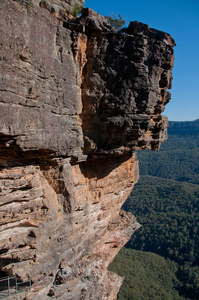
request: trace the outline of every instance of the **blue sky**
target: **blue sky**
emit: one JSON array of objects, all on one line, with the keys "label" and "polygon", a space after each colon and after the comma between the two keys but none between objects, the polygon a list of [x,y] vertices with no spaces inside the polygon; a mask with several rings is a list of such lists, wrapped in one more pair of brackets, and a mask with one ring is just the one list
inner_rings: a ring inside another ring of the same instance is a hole
[{"label": "blue sky", "polygon": [[117,16],[121,14],[128,25],[130,21],[139,21],[147,24],[151,27],[163,31],[168,32],[174,39],[177,45],[174,50],[175,52],[175,65],[173,71],[173,86],[171,90],[172,98],[171,102],[168,104],[163,115],[167,115],[170,121],[191,121],[199,118],[199,0],[169,0],[165,1],[159,0],[125,0],[121,1],[113,0],[85,0],[85,7],[89,7],[93,9],[104,16],[114,14]]}]

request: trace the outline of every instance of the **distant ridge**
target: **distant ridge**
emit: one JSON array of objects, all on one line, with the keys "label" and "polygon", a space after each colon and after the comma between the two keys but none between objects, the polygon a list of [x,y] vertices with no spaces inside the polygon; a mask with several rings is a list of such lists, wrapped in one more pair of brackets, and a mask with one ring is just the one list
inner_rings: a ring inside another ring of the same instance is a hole
[{"label": "distant ridge", "polygon": [[169,121],[169,122],[168,134],[178,134],[183,135],[187,134],[188,135],[192,135],[199,134],[199,119],[197,119],[193,121]]}]

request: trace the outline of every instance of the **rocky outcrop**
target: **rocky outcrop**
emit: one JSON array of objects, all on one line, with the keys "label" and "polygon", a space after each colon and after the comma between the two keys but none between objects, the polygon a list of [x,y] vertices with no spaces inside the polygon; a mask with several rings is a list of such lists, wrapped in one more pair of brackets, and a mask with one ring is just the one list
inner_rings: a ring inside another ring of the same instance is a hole
[{"label": "rocky outcrop", "polygon": [[87,55],[89,59],[84,69],[82,86],[83,92],[82,96],[84,109],[81,115],[85,142],[87,147],[85,151],[89,153],[92,152],[108,153],[116,151],[120,153],[137,149],[148,149],[157,150],[160,144],[165,138],[166,134],[167,120],[161,114],[165,106],[170,101],[170,94],[167,90],[171,87],[171,82],[172,76],[171,71],[173,64],[173,50],[174,42],[168,34],[151,29],[147,25],[136,22],[131,22],[125,34],[119,34],[114,32],[110,29],[106,28],[106,32],[98,33],[98,28],[90,35],[88,40]]},{"label": "rocky outcrop", "polygon": [[[161,142],[166,139],[167,118],[160,115],[171,96],[167,90],[171,87],[174,41],[168,34],[151,29],[146,25],[136,22],[131,22],[125,33],[116,33],[105,18],[89,9],[83,9],[80,18],[73,18],[67,12],[75,3],[60,0],[48,1],[2,0],[1,11],[1,37],[0,128],[0,271],[7,275],[16,274],[23,282],[30,275],[33,284],[27,299],[45,299],[49,297],[59,299],[115,299],[122,281],[120,277],[107,271],[108,265],[138,227],[135,217],[120,209],[138,179],[138,162],[133,150],[148,149],[157,150]],[[80,0],[77,5],[84,4]]]}]

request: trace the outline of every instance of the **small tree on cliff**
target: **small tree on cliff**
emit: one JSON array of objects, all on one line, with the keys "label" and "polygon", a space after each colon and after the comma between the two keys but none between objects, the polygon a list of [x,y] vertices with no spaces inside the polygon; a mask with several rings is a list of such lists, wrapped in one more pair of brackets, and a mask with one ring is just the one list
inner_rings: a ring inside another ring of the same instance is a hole
[{"label": "small tree on cliff", "polygon": [[113,13],[112,16],[107,16],[105,17],[115,30],[117,31],[121,29],[122,29],[122,27],[126,24],[126,20],[124,19],[123,18],[121,14],[118,15],[118,17],[117,19]]},{"label": "small tree on cliff", "polygon": [[75,4],[71,7],[70,7],[66,10],[66,14],[68,15],[72,15],[73,17],[77,18],[79,14],[80,14],[83,7],[83,5],[78,5],[77,3],[73,3]]}]

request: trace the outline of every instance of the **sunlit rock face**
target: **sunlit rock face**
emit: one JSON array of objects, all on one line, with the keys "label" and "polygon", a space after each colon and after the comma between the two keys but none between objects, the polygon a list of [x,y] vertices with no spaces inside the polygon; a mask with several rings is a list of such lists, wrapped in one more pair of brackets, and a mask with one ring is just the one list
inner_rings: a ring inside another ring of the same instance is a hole
[{"label": "sunlit rock face", "polygon": [[[161,142],[166,139],[167,118],[161,115],[166,103],[170,100],[171,74],[174,59],[173,52],[174,41],[168,34],[151,29],[147,25],[137,22],[131,22],[125,33],[116,33],[105,18],[89,9],[83,9],[81,17],[73,18],[67,11],[73,8],[75,2],[59,0],[49,1],[1,0],[1,35],[0,129],[0,271],[8,275],[17,274],[23,282],[30,276],[33,284],[31,289],[25,293],[28,299],[76,299],[115,299],[123,279],[107,271],[108,265],[134,232],[139,226],[134,216],[120,209],[139,177],[138,162],[134,150],[148,149],[157,150]],[[84,1],[76,1],[80,7]]]}]

